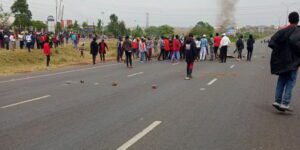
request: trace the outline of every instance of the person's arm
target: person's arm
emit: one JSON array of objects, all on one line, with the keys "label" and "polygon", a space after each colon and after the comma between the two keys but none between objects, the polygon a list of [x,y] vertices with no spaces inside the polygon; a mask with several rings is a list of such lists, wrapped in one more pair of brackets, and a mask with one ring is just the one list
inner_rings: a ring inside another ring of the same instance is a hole
[{"label": "person's arm", "polygon": [[105,42],[105,47],[107,50],[108,52],[109,50],[109,48],[107,44]]}]

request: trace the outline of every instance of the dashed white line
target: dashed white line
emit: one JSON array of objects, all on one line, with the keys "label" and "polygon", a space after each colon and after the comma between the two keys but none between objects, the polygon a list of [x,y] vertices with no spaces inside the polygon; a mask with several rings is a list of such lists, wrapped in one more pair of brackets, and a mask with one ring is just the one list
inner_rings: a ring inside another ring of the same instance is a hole
[{"label": "dashed white line", "polygon": [[58,75],[70,73],[82,71],[95,69],[104,68],[106,67],[120,65],[118,64],[111,64],[109,65],[97,66],[95,67],[85,68],[72,70],[61,72],[49,74],[39,75],[27,77],[15,79],[6,80],[4,81],[0,81],[0,84],[6,83],[19,81],[33,79],[45,77],[55,76]]},{"label": "dashed white line", "polygon": [[218,79],[216,78],[214,79],[207,84],[209,86],[215,83]]},{"label": "dashed white line", "polygon": [[151,131],[160,124],[163,122],[160,121],[156,121],[154,122],[142,131],[136,135],[128,141],[118,148],[116,149],[119,150],[127,150],[128,148],[134,144],[143,137]]},{"label": "dashed white line", "polygon": [[131,77],[139,75],[144,74],[144,72],[138,72],[140,73],[136,73],[129,75],[127,76],[130,77]]},{"label": "dashed white line", "polygon": [[234,65],[230,66],[230,68],[232,69],[236,66]]},{"label": "dashed white line", "polygon": [[1,107],[3,109],[7,108],[12,107],[26,103],[40,100],[45,99],[49,97],[50,97],[50,95],[47,95],[40,97],[28,100],[16,103]]}]

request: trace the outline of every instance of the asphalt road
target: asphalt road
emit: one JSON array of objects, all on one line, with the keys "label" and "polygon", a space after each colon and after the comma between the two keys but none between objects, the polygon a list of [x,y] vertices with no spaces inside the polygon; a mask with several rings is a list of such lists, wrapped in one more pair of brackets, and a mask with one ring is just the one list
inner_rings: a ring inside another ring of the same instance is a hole
[{"label": "asphalt road", "polygon": [[[0,150],[122,150],[126,149],[135,150],[300,150],[300,115],[299,86],[294,90],[293,113],[278,113],[271,105],[273,101],[276,77],[270,75],[269,62],[270,50],[264,45],[257,43],[252,63],[243,61],[239,62],[231,58],[226,65],[215,62],[196,62],[193,74],[194,78],[189,81],[185,81],[185,62],[173,65],[166,62],[141,63],[135,62],[135,69],[127,69],[124,64],[107,63],[94,66],[85,66],[59,70],[6,77],[0,79]],[[152,89],[153,84],[157,84],[157,89]],[[118,86],[111,86],[114,81]]]}]

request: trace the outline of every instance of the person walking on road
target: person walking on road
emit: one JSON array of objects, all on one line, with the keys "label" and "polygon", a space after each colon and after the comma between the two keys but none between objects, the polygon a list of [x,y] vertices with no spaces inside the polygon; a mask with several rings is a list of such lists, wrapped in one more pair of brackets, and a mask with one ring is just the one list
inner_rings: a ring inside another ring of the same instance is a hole
[{"label": "person walking on road", "polygon": [[189,36],[186,40],[184,44],[184,46],[186,54],[187,71],[187,75],[185,79],[188,80],[190,80],[192,78],[192,74],[194,62],[197,54],[196,50],[196,46],[195,42],[193,38],[193,34],[189,34]]},{"label": "person walking on road", "polygon": [[242,52],[244,48],[243,36],[241,35],[237,41],[236,43],[236,47],[238,52],[238,60],[237,58],[238,61],[242,60]]},{"label": "person walking on road", "polygon": [[133,53],[132,48],[132,43],[129,38],[129,36],[127,36],[126,35],[125,40],[122,46],[123,50],[125,51],[126,59],[127,68],[132,68],[132,51]]},{"label": "person walking on road", "polygon": [[123,43],[123,38],[121,37],[120,36],[117,42],[117,62],[120,63],[123,61],[123,57],[122,59],[123,55],[122,45]]},{"label": "person walking on road", "polygon": [[196,54],[197,52],[196,58],[198,62],[200,59],[201,43],[201,38],[199,37],[197,37],[195,41],[196,47]]},{"label": "person walking on road", "polygon": [[300,65],[300,26],[298,26],[299,20],[299,15],[296,11],[289,14],[289,19],[290,25],[274,34],[269,43],[269,47],[272,48],[271,63],[271,73],[279,76],[278,78],[275,97],[275,101],[272,105],[280,111],[290,110],[290,105],[292,98],[292,92],[297,80],[297,75],[298,69]]},{"label": "person walking on road", "polygon": [[170,53],[171,49],[170,46],[170,42],[168,38],[166,37],[165,36],[164,43],[165,56],[165,60],[170,60]]},{"label": "person walking on road", "polygon": [[179,38],[179,37],[180,36],[176,35],[174,40],[173,41],[173,49],[172,62],[174,63],[175,62],[179,62],[180,60],[180,54],[181,44]]},{"label": "person walking on road", "polygon": [[164,37],[162,36],[160,40],[160,54],[158,58],[158,62],[159,60],[160,62],[162,57],[162,60],[165,60],[165,55],[164,42]]},{"label": "person walking on road", "polygon": [[46,66],[49,67],[50,65],[51,50],[50,46],[47,40],[44,44],[43,48],[44,54],[46,57]]},{"label": "person walking on road", "polygon": [[247,52],[248,50],[247,57],[247,61],[251,61],[253,51],[254,47],[255,39],[254,41],[253,34],[252,36],[250,33],[249,38],[247,41]]},{"label": "person walking on road", "polygon": [[206,60],[206,57],[208,49],[208,41],[205,34],[204,34],[201,39],[200,42],[200,50],[201,48],[200,53],[200,61],[202,61]]},{"label": "person walking on road", "polygon": [[227,55],[228,47],[231,42],[229,38],[227,37],[225,33],[223,33],[222,36],[223,36],[221,42],[220,41],[221,48],[220,53],[221,63],[226,63],[227,57]]},{"label": "person walking on road", "polygon": [[90,45],[90,53],[92,56],[93,61],[93,65],[97,64],[96,63],[96,60],[99,48],[98,50],[98,48],[97,39],[95,38],[93,38],[93,40]]},{"label": "person walking on road", "polygon": [[105,62],[106,49],[108,52],[109,50],[109,49],[107,45],[104,40],[103,38],[102,40],[99,44],[99,49],[100,61]]},{"label": "person walking on road", "polygon": [[216,33],[216,36],[214,38],[214,49],[215,59],[217,59],[218,55],[218,50],[220,46],[221,42],[221,36],[220,38],[219,33]]}]

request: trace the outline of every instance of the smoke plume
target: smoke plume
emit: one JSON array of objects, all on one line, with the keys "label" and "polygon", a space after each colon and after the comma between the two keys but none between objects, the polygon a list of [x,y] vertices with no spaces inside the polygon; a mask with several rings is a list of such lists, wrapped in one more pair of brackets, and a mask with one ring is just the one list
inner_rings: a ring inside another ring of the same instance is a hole
[{"label": "smoke plume", "polygon": [[239,0],[217,0],[218,4],[220,8],[219,16],[218,17],[217,24],[220,28],[220,32],[225,32],[227,27],[231,26],[235,26],[235,19],[234,15],[235,15],[236,6]]}]

